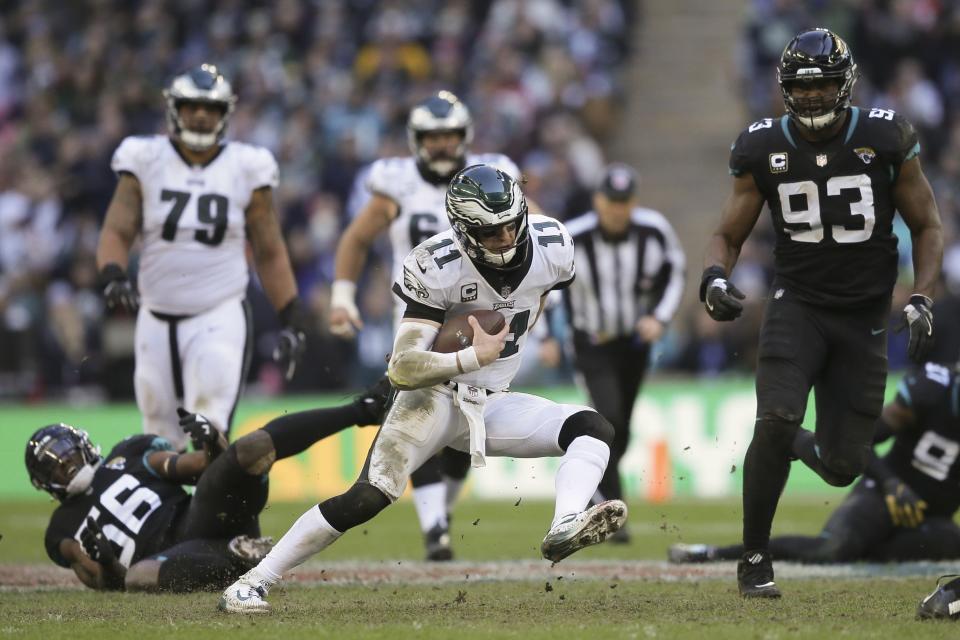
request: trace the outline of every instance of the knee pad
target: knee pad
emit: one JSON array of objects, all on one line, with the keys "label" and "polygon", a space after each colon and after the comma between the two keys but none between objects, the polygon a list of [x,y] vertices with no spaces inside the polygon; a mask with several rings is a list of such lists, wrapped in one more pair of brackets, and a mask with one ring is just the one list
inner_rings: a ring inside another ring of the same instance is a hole
[{"label": "knee pad", "polygon": [[605,443],[609,447],[613,441],[614,435],[614,428],[605,418],[595,411],[591,410],[584,410],[568,416],[561,427],[558,437],[558,445],[565,452],[573,440],[582,436],[592,437]]},{"label": "knee pad", "polygon": [[366,482],[357,482],[345,493],[327,500],[319,505],[320,511],[329,524],[338,531],[345,532],[349,529],[370,520],[385,508],[391,504],[392,500],[378,488]]},{"label": "knee pad", "polygon": [[793,443],[800,425],[799,420],[791,420],[789,416],[783,416],[772,414],[767,414],[758,418],[756,422],[753,437],[754,442],[762,443],[766,447],[773,449],[786,455],[791,455]]}]

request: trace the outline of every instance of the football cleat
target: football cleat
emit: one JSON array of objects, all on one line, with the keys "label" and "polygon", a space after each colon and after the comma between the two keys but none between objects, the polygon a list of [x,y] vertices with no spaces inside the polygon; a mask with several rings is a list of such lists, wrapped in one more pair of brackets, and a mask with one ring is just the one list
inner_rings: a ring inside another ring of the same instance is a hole
[{"label": "football cleat", "polygon": [[[944,575],[938,579],[936,589],[918,603],[916,614],[917,620],[942,619],[960,619],[960,576],[954,575]],[[945,578],[954,578],[950,582],[940,585]]]},{"label": "football cleat", "polygon": [[251,568],[256,565],[267,555],[274,545],[273,537],[253,537],[245,535],[241,535],[235,537],[228,542],[228,551],[232,556],[243,564]]},{"label": "football cleat", "polygon": [[771,555],[765,550],[747,551],[738,563],[737,569],[738,587],[740,595],[746,598],[781,598],[781,593],[774,583],[774,574]]},{"label": "football cleat", "polygon": [[678,543],[671,545],[668,549],[668,561],[672,563],[700,563],[709,562],[717,559],[715,546],[703,544],[691,544]]},{"label": "football cleat", "polygon": [[541,553],[544,558],[553,562],[558,562],[581,549],[602,542],[624,525],[627,515],[627,505],[619,500],[609,500],[593,506],[582,512],[564,517],[551,528],[541,544]]},{"label": "football cleat", "polygon": [[361,415],[358,426],[377,425],[381,424],[395,397],[396,391],[387,377],[383,376],[378,381],[354,398],[353,403],[358,409]]},{"label": "football cleat", "polygon": [[451,541],[448,528],[437,524],[425,534],[426,556],[426,561],[449,561],[453,559],[453,552],[451,546]]},{"label": "football cleat", "polygon": [[218,604],[218,609],[225,612],[247,614],[256,614],[269,613],[271,609],[270,605],[265,599],[271,585],[258,574],[255,569],[251,569],[223,592]]}]

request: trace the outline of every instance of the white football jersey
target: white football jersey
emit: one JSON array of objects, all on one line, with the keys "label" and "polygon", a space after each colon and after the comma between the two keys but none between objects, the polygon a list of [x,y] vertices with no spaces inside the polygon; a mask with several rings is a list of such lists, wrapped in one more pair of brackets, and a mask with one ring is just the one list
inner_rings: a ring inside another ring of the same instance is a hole
[{"label": "white football jersey", "polygon": [[541,215],[529,215],[530,250],[531,255],[529,270],[515,289],[497,291],[484,279],[470,259],[463,254],[451,229],[435,235],[415,248],[403,261],[400,275],[395,282],[394,289],[403,304],[405,298],[443,311],[448,317],[482,309],[499,311],[504,315],[509,326],[507,342],[498,360],[474,372],[457,376],[454,381],[497,391],[506,390],[518,370],[528,331],[536,318],[542,296],[551,290],[568,286],[575,276],[573,241],[560,221]]},{"label": "white football jersey", "polygon": [[[389,233],[393,258],[392,278],[396,281],[402,271],[401,265],[412,249],[435,234],[450,228],[445,208],[446,183],[438,185],[425,181],[419,171],[413,156],[379,159],[371,165],[367,185],[370,191],[389,198],[398,204],[398,216],[391,222]],[[467,154],[466,166],[483,163],[494,166],[516,179],[520,178],[519,168],[509,158],[501,154]]]},{"label": "white football jersey", "polygon": [[139,267],[138,284],[142,304],[150,310],[177,315],[193,315],[215,307],[226,300],[244,296],[249,277],[245,251],[245,211],[255,190],[262,187],[276,188],[278,181],[278,166],[272,154],[266,149],[238,142],[228,142],[214,159],[204,166],[188,164],[167,136],[158,135],[125,138],[114,154],[111,165],[116,173],[129,172],[139,180],[142,196],[143,225],[141,231],[143,246]]}]

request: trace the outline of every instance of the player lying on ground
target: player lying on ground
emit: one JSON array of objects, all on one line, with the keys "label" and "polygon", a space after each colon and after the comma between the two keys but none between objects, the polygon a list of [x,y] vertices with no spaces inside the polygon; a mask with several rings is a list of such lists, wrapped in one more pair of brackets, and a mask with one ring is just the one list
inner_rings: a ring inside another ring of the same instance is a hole
[{"label": "player lying on ground", "polygon": [[[217,586],[236,578],[262,558],[273,542],[260,536],[258,517],[268,496],[268,472],[275,461],[298,454],[325,437],[350,426],[380,423],[388,391],[380,384],[345,406],[284,415],[228,446],[225,438],[205,417],[180,410],[180,423],[197,451],[177,455],[168,441],[154,435],[134,435],[120,442],[103,458],[84,431],[61,423],[40,428],[27,442],[26,465],[33,485],[52,494],[61,504],[53,511],[45,536],[46,551],[55,564],[72,569],[83,583],[92,589],[129,590],[190,591]],[[182,484],[197,485],[192,497],[183,490]]]},{"label": "player lying on ground", "polygon": [[[559,456],[554,521],[540,548],[544,557],[555,562],[588,545],[598,543],[624,525],[627,505],[616,499],[585,509],[606,468],[614,428],[592,408],[560,404],[532,395],[508,392],[509,385],[518,370],[527,332],[536,319],[550,290],[568,286],[574,278],[573,243],[562,223],[544,216],[530,216],[518,183],[506,173],[488,165],[474,165],[455,175],[446,194],[446,210],[453,229],[432,236],[407,256],[394,290],[407,304],[396,338],[387,374],[400,390],[371,448],[358,481],[345,494],[331,498],[304,513],[259,565],[225,590],[218,605],[224,610],[241,613],[269,612],[266,593],[288,571],[335,542],[345,531],[368,521],[400,497],[410,473],[446,445],[470,453],[474,466],[485,465],[485,456],[536,457]],[[486,333],[473,315],[469,319],[473,344],[449,354],[431,351],[443,322],[451,317],[483,310],[501,311],[507,319],[499,333]]]},{"label": "player lying on ground", "polygon": [[[900,384],[895,400],[885,406],[877,425],[875,443],[894,436],[893,446],[884,457],[872,456],[864,476],[832,515],[818,536],[779,536],[771,538],[769,550],[776,559],[815,563],[838,563],[864,560],[883,561],[939,560],[960,558],[960,527],[952,520],[960,505],[957,483],[960,472],[960,365],[952,369],[928,362],[924,367],[908,374]],[[668,557],[672,562],[698,562],[739,559],[743,553],[743,545],[724,546],[677,544],[669,548]]]}]

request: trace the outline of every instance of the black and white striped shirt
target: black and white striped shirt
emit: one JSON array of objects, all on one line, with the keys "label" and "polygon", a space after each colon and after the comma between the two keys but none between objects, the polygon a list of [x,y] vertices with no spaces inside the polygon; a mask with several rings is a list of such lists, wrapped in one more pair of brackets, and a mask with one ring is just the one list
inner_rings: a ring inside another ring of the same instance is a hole
[{"label": "black and white striped shirt", "polygon": [[577,278],[565,292],[565,302],[570,323],[574,330],[585,333],[594,342],[603,342],[618,337],[633,336],[638,319],[649,314],[666,325],[672,319],[680,303],[684,287],[685,255],[672,227],[660,212],[642,207],[632,209],[629,230],[620,240],[612,241],[604,238],[599,225],[598,215],[592,211],[568,221],[566,225],[574,241]]}]

